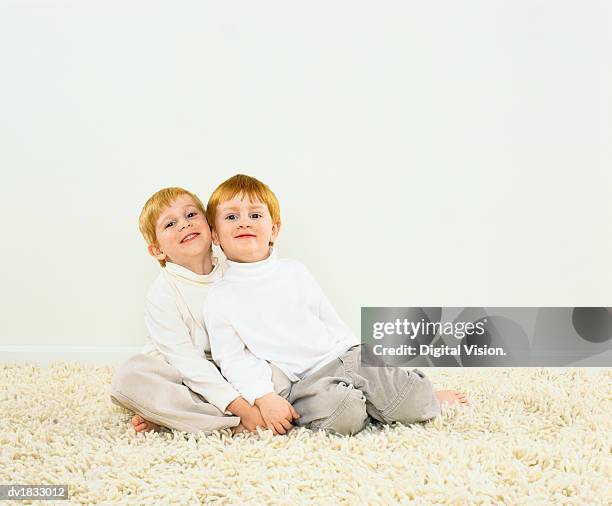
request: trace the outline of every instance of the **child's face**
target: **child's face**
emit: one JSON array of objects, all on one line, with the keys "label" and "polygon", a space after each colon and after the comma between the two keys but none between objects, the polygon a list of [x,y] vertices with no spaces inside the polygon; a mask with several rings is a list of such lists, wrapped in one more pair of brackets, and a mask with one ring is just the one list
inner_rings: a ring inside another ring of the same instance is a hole
[{"label": "child's face", "polygon": [[204,215],[199,209],[191,197],[186,194],[178,197],[170,206],[165,208],[159,215],[155,228],[158,245],[149,245],[149,253],[159,260],[165,260],[186,267],[190,266],[206,255],[210,255],[211,239],[210,229]]},{"label": "child's face", "polygon": [[256,201],[252,201],[248,196],[238,195],[231,200],[223,202],[217,206],[214,228],[212,235],[214,243],[221,246],[228,259],[236,262],[249,263],[263,260],[268,257],[270,242],[274,242],[280,229],[280,224],[274,224],[266,204]]}]

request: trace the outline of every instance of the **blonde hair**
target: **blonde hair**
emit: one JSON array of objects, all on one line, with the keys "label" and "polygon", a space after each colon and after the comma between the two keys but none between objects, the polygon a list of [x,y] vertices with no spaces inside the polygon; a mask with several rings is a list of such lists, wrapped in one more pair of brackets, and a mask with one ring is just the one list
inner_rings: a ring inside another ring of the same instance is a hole
[{"label": "blonde hair", "polygon": [[[151,244],[158,246],[156,231],[156,223],[162,211],[167,207],[171,206],[174,201],[179,197],[185,195],[189,196],[194,202],[201,212],[205,215],[205,209],[203,204],[197,195],[183,188],[177,187],[168,187],[160,190],[153,194],[146,202],[139,216],[139,227],[140,231],[148,245]],[[161,266],[165,268],[166,260],[158,260]]]},{"label": "blonde hair", "polygon": [[266,205],[270,213],[271,217],[273,223],[278,225],[281,221],[280,210],[280,205],[276,196],[267,185],[253,177],[241,174],[236,174],[219,185],[213,192],[208,201],[206,211],[206,217],[211,228],[214,228],[217,206],[222,203],[232,199],[237,195],[243,195],[247,196],[253,201],[258,201]]}]

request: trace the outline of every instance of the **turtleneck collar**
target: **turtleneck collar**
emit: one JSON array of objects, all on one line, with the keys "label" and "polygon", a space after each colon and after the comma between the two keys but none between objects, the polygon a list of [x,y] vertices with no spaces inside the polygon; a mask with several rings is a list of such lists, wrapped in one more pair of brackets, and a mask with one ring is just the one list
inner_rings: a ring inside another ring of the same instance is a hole
[{"label": "turtleneck collar", "polygon": [[236,280],[261,277],[273,271],[278,261],[274,247],[270,247],[270,251],[268,257],[265,259],[257,262],[243,263],[227,260],[228,267],[223,278]]},{"label": "turtleneck collar", "polygon": [[213,268],[209,274],[198,274],[182,266],[170,262],[166,262],[165,271],[173,276],[198,284],[209,284],[217,278],[219,269],[220,269],[218,259],[213,256],[212,259]]}]

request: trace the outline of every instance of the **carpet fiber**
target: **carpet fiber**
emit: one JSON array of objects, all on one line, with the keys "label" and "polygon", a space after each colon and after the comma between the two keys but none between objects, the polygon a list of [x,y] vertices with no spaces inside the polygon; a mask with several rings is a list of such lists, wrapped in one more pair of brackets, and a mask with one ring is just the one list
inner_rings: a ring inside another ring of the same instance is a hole
[{"label": "carpet fiber", "polygon": [[0,364],[0,484],[68,484],[72,503],[179,504],[217,503],[222,504],[469,504],[611,504],[612,450],[612,370],[503,368],[481,369],[423,369],[438,389],[458,389],[466,392],[472,405],[448,407],[441,417],[421,425],[372,426],[356,436],[344,438],[295,428],[288,436],[272,437],[269,432],[232,437],[227,430],[210,435],[169,432],[136,435],[130,423],[131,414],[109,402],[108,392],[114,367],[55,363],[47,368],[31,364]]}]

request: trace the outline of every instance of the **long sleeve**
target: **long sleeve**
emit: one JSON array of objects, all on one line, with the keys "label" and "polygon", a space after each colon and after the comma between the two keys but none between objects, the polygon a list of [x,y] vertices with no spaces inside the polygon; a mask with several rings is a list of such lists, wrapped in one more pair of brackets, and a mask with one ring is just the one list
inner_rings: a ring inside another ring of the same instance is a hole
[{"label": "long sleeve", "polygon": [[202,396],[221,411],[226,413],[227,405],[240,395],[226,380],[212,362],[203,357],[203,350],[197,349],[190,335],[189,330],[182,318],[175,300],[169,295],[156,293],[154,297],[148,296],[146,301],[145,314],[145,322],[153,342],[169,363],[175,367],[183,377],[183,382],[191,389]]},{"label": "long sleeve", "polygon": [[204,318],[209,334],[212,355],[214,360],[220,367],[223,374],[252,406],[255,399],[274,391],[271,368],[266,361],[258,358],[249,351],[225,316],[223,311],[222,302],[215,297],[214,287],[210,292],[205,305]]},{"label": "long sleeve", "polygon": [[328,330],[329,335],[336,337],[339,340],[344,340],[350,345],[359,344],[359,340],[339,316],[327,297],[314,277],[310,272],[302,263],[295,262],[301,269],[306,284],[313,295],[318,301],[318,316]]}]

